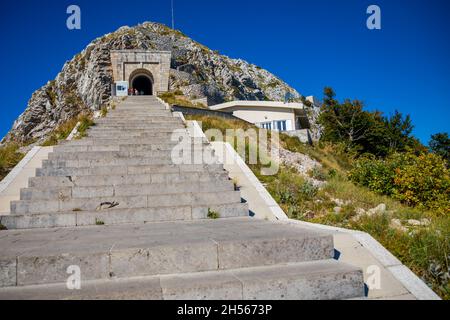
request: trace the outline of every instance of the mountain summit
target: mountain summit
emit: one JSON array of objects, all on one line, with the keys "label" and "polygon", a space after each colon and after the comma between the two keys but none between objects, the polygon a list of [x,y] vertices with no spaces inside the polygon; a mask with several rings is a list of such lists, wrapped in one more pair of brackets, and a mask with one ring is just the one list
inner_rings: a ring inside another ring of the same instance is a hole
[{"label": "mountain summit", "polygon": [[288,91],[294,99],[300,97],[298,92],[268,71],[240,59],[232,59],[218,53],[191,39],[179,31],[173,30],[162,24],[147,22],[133,27],[121,27],[116,31],[96,39],[72,59],[66,63],[57,77],[33,93],[25,111],[15,122],[11,130],[2,142],[15,141],[22,143],[30,141],[41,140],[60,124],[84,111],[100,109],[111,97],[111,89],[114,81],[110,54],[112,50],[159,50],[172,52],[170,70],[169,91],[181,90],[185,96],[192,98],[207,97],[213,104],[233,100],[267,100],[282,101]]}]

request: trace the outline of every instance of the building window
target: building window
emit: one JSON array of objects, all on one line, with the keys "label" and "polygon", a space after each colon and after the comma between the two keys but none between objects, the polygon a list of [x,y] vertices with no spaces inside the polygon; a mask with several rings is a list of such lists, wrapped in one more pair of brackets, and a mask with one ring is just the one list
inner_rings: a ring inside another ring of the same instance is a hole
[{"label": "building window", "polygon": [[272,123],[270,122],[263,122],[265,123],[261,123],[261,128],[269,130],[273,129],[272,128]]},{"label": "building window", "polygon": [[287,129],[287,127],[286,120],[282,120],[284,121],[274,121],[274,130],[281,131],[286,131]]}]

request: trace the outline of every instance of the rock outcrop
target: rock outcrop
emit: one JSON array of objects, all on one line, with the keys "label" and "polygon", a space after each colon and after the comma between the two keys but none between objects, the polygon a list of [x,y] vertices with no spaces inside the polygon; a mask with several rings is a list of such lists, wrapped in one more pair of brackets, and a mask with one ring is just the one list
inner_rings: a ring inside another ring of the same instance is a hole
[{"label": "rock outcrop", "polygon": [[196,42],[180,32],[169,28],[161,24],[148,22],[134,27],[123,27],[114,32],[96,39],[70,61],[67,62],[55,80],[49,82],[33,94],[24,113],[17,119],[12,128],[2,142],[15,141],[22,143],[42,140],[59,124],[83,111],[98,110],[110,97],[113,80],[110,55],[111,50],[135,49],[154,50],[172,50],[169,90],[181,90],[187,97],[194,98],[207,97],[213,104],[231,100],[269,100],[282,101],[288,91],[295,98],[300,98],[299,93],[271,73],[257,66],[241,60],[231,59]]}]

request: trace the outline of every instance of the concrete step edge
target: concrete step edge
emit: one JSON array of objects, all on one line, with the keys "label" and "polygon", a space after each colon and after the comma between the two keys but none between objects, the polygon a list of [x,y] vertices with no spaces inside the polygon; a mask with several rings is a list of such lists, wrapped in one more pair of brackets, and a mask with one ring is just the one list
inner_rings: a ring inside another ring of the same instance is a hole
[{"label": "concrete step edge", "polygon": [[233,191],[229,191],[192,193],[182,193],[155,195],[117,196],[102,196],[86,198],[69,198],[64,196],[57,200],[25,200],[11,201],[11,215],[18,215],[40,213],[53,213],[69,211],[88,211],[99,210],[100,207],[109,207],[113,206],[123,209],[143,208],[166,207],[170,207],[177,203],[184,206],[189,205],[191,206],[220,205],[242,202],[239,191]]},{"label": "concrete step edge", "polygon": [[76,185],[85,187],[94,186],[102,186],[122,184],[139,184],[137,183],[129,183],[129,181],[138,181],[141,183],[147,183],[152,184],[163,183],[160,181],[171,181],[175,183],[193,181],[203,182],[219,180],[221,179],[225,180],[229,179],[227,171],[216,173],[205,172],[197,173],[187,173],[189,172],[170,174],[143,174],[105,175],[97,175],[86,177],[87,176],[54,177],[50,176],[32,177],[29,181],[29,187],[71,187]]},{"label": "concrete step edge", "polygon": [[17,215],[0,216],[0,221],[8,230],[31,229],[60,228],[93,226],[101,224],[106,226],[126,224],[151,223],[174,221],[202,220],[209,219],[208,214],[211,210],[218,213],[221,219],[226,219],[249,216],[248,204],[243,203],[237,204],[229,204],[213,206],[176,206],[157,208],[111,209],[103,211],[77,211],[53,213],[41,213]]},{"label": "concrete step edge", "polygon": [[[59,299],[70,300],[113,300],[117,299],[146,300],[173,300],[178,299],[193,300],[294,300],[327,299],[331,300],[364,297],[363,279],[360,270],[347,266],[341,266],[342,263],[325,260],[311,262],[250,268],[243,268],[224,271],[215,271],[157,276],[135,277],[115,279],[83,281],[80,290],[68,290],[66,283],[18,287],[12,287],[0,289],[0,300],[55,300]],[[318,277],[312,274],[308,278],[308,274],[302,271],[306,266],[319,272],[323,269],[328,270],[329,264],[334,264],[336,271],[324,272],[322,278],[330,277],[330,273],[334,273],[337,281],[333,283],[329,282],[319,285],[323,291],[315,292],[299,285],[300,283],[311,284],[319,284]],[[286,269],[290,271],[298,266],[298,273],[285,278]],[[261,278],[260,283],[256,283],[252,278],[257,278]],[[347,287],[345,291],[341,289],[343,285]],[[278,288],[273,287],[278,283]],[[267,274],[273,274],[269,278]],[[261,290],[264,286],[267,290]]]},{"label": "concrete step edge", "polygon": [[178,186],[173,186],[173,183],[156,183],[126,184],[98,186],[74,186],[52,187],[34,187],[22,188],[20,192],[20,199],[25,201],[40,200],[57,200],[64,196],[67,199],[88,199],[100,197],[130,197],[146,195],[156,196],[157,195],[172,195],[189,193],[195,189],[197,194],[209,191],[209,193],[231,191],[235,189],[231,180],[218,180],[205,182],[201,181],[196,182],[192,181],[175,183]]}]

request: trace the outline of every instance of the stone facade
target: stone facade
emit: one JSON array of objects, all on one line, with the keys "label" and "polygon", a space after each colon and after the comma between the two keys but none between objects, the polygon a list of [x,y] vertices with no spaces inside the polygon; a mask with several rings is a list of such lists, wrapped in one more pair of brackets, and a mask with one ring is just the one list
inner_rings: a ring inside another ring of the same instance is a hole
[{"label": "stone facade", "polygon": [[161,92],[167,92],[169,88],[169,76],[171,57],[171,51],[158,51],[136,50],[113,50],[111,53],[111,59],[113,71],[113,77],[115,82],[122,81],[128,81],[131,88],[133,79],[139,76],[145,76],[152,81],[153,88],[153,94],[157,94]]}]

